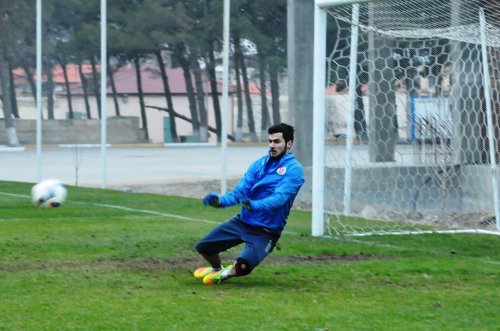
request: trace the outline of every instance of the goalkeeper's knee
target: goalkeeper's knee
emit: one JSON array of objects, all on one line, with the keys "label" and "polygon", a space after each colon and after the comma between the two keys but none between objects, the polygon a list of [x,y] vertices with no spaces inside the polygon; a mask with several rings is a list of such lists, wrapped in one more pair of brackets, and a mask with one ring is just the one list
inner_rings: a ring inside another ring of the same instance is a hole
[{"label": "goalkeeper's knee", "polygon": [[250,274],[253,268],[252,267],[248,261],[242,258],[237,258],[236,262],[234,266],[235,270],[237,276],[244,276]]}]

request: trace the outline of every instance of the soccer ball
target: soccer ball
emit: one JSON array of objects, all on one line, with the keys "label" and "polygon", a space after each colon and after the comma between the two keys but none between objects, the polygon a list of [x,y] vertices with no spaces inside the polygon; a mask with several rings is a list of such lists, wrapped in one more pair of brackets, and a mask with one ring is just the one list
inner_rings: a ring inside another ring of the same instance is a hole
[{"label": "soccer ball", "polygon": [[36,205],[40,207],[45,207],[49,208],[58,207],[62,205],[66,199],[67,195],[67,191],[62,182],[58,180],[52,179],[41,181],[41,182],[33,186],[31,192],[32,202]]}]

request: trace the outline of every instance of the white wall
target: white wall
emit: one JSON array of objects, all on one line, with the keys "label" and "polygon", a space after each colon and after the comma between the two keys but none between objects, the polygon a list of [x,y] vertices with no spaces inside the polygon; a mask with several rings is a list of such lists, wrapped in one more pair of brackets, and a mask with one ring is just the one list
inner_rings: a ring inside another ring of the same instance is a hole
[{"label": "white wall", "polygon": [[[155,143],[164,143],[163,128],[163,118],[168,117],[168,113],[156,109],[146,108],[147,120],[150,142]],[[121,116],[133,116],[141,118],[139,100],[138,96],[122,96],[118,97]],[[18,97],[18,102],[19,112],[21,119],[36,119],[36,106],[32,97]],[[56,119],[66,119],[68,106],[66,96],[56,96],[54,102],[54,113]],[[189,118],[191,117],[189,110],[189,104],[186,96],[173,96],[174,110],[179,113]],[[177,131],[179,136],[187,136],[192,135],[192,124],[177,117],[176,122]],[[74,113],[79,112],[86,118],[86,111],[83,96],[72,96],[72,104]],[[164,96],[148,96],[144,99],[146,105],[166,108],[166,102]],[[215,121],[213,108],[211,98],[207,97],[205,104],[207,108],[209,125],[215,128]],[[232,98],[230,96],[230,108],[228,112],[228,133],[233,135],[233,114],[234,110]],[[93,119],[98,119],[97,104],[95,98],[90,95],[89,100],[91,111],[91,115]],[[116,116],[114,104],[112,97],[108,97],[107,104],[107,113],[108,117]],[[216,142],[217,140],[215,133],[209,132],[209,142]],[[46,100],[44,100],[43,113],[43,118],[47,118],[47,113]]]},{"label": "white wall", "polygon": [[[328,127],[327,134],[331,137],[337,135],[346,135],[347,131],[347,117],[349,109],[349,96],[346,94],[336,94],[327,96],[327,119]],[[409,137],[408,126],[408,95],[405,93],[396,93],[397,118],[398,122],[398,130],[399,138],[406,141]],[[369,107],[368,96],[363,96],[366,123],[369,129]]]}]

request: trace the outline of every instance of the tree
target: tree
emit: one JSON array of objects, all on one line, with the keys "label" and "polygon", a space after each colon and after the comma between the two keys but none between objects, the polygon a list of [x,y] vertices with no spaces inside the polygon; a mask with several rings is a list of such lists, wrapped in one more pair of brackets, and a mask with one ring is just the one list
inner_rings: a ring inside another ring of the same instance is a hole
[{"label": "tree", "polygon": [[279,77],[281,72],[286,68],[287,61],[286,56],[287,24],[287,2],[283,0],[270,1],[258,0],[254,1],[244,1],[243,8],[246,15],[251,23],[251,28],[245,28],[245,34],[257,45],[257,58],[259,65],[259,77],[261,89],[262,116],[261,127],[264,135],[265,130],[268,126],[269,115],[267,107],[266,88],[265,80],[267,72],[269,76],[272,103],[272,119],[274,123],[281,123]]},{"label": "tree", "polygon": [[250,89],[249,82],[245,60],[241,48],[241,44],[238,38],[235,38],[235,43],[234,45],[235,49],[235,53],[239,53],[238,57],[240,61],[239,63],[242,73],[243,84],[244,88],[244,92],[246,104],[248,123],[250,134],[250,138],[252,142],[259,141],[255,129],[255,123],[254,119],[252,102],[250,94]]},{"label": "tree", "polygon": [[140,107],[141,120],[142,120],[143,127],[145,131],[145,137],[146,141],[149,141],[148,123],[147,120],[144,98],[143,90],[142,85],[141,69],[140,60],[140,55],[136,54],[134,58],[134,62],[136,73],[136,77]]},{"label": "tree", "polygon": [[[255,129],[255,123],[253,107],[250,94],[250,90],[247,67],[247,61],[241,45],[242,40],[246,40],[251,39],[254,29],[249,16],[246,12],[248,4],[246,0],[238,0],[232,3],[231,20],[232,24],[231,29],[234,50],[233,59],[235,69],[236,87],[236,91],[238,99],[237,132],[237,137],[241,139],[243,127],[243,100],[245,100],[247,115],[248,128],[251,141],[259,141]],[[243,85],[241,84],[240,77],[243,81]]]},{"label": "tree", "polygon": [[173,52],[173,48],[177,41],[176,35],[187,28],[189,21],[185,13],[184,6],[177,1],[171,0],[162,0],[159,5],[155,7],[154,11],[156,15],[150,16],[149,21],[154,21],[154,28],[151,33],[151,37],[153,46],[153,52],[156,58],[163,84],[163,93],[166,101],[167,111],[169,115],[170,133],[172,141],[176,142],[179,141],[176,122],[177,114],[174,108],[170,86],[169,79],[165,65],[164,54]]},{"label": "tree", "polygon": [[166,70],[162,54],[160,49],[156,49],[155,53],[160,70],[164,90],[164,94],[166,101],[167,106],[167,110],[169,114],[170,129],[171,137],[172,141],[176,142],[178,141],[178,137],[174,112],[174,110],[170,86]]},{"label": "tree", "polygon": [[[208,76],[215,121],[217,138],[219,142],[221,141],[222,119],[217,80],[215,71],[216,63],[215,52],[222,50],[222,22],[220,13],[223,9],[221,1],[206,0],[202,1],[189,1],[186,3],[188,10],[186,10],[194,23],[191,27],[187,42],[192,48],[196,49],[199,57],[198,62],[204,62],[206,73]],[[203,111],[200,107],[201,128],[208,127],[208,114],[203,116]],[[198,81],[201,76],[197,76],[195,71],[195,77]],[[203,91],[198,91],[199,94],[205,92]],[[201,99],[201,95],[197,96]]]},{"label": "tree", "polygon": [[[58,61],[58,45],[64,40],[67,33],[62,26],[58,24],[58,21],[53,19],[59,17],[55,12],[59,4],[55,2],[43,2],[44,19],[42,23],[42,34],[45,36],[43,46],[43,57],[42,62],[47,81],[45,85],[45,90],[47,97],[47,107],[48,119],[54,119],[54,91],[55,87],[54,82],[53,71],[55,66]],[[37,79],[42,79],[43,76],[37,73]]]},{"label": "tree", "polygon": [[111,20],[112,24],[116,25],[118,30],[127,38],[123,38],[120,48],[122,49],[124,58],[133,62],[136,73],[136,80],[139,102],[140,113],[142,124],[145,134],[145,139],[149,142],[149,134],[147,117],[142,84],[142,59],[147,54],[152,51],[154,47],[153,42],[150,37],[150,30],[154,27],[154,23],[149,20],[150,16],[155,14],[151,6],[152,0],[138,1],[129,1],[122,2],[118,5],[117,10]]},{"label": "tree", "polygon": [[[99,82],[99,76],[96,59],[99,55],[100,45],[100,23],[99,19],[100,13],[100,9],[97,2],[86,2],[72,1],[71,4],[75,9],[75,14],[72,18],[73,25],[72,34],[74,50],[74,58],[79,66],[79,75],[82,86],[82,90],[85,106],[86,113],[88,119],[93,118],[90,105],[89,96],[94,95],[96,103],[95,104],[99,119],[101,116],[101,108]],[[83,72],[83,66],[87,64],[91,66],[90,78],[87,72]],[[108,35],[110,29],[108,27]]]},{"label": "tree", "polygon": [[12,64],[10,62],[9,64],[9,77],[10,91],[12,107],[12,114],[15,118],[19,118],[19,114],[17,105],[17,101],[16,94],[14,77]]},{"label": "tree", "polygon": [[96,100],[96,104],[98,112],[98,115],[99,119],[102,119],[102,113],[100,89],[100,81],[98,72],[97,68],[97,64],[96,57],[93,55],[90,56],[90,61],[92,73],[92,84],[91,86]]},{"label": "tree", "polygon": [[210,85],[210,92],[214,110],[214,114],[216,125],[216,132],[219,143],[222,137],[221,134],[221,121],[222,123],[221,114],[221,109],[219,100],[218,85],[216,77],[215,67],[216,65],[213,44],[217,42],[215,41],[209,42],[208,59],[207,57],[206,69],[208,74]]},{"label": "tree", "polygon": [[[15,1],[15,7],[8,12],[12,17],[10,21],[12,28],[16,32],[12,34],[15,41],[9,45],[7,54],[9,62],[12,68],[22,67],[24,69],[33,97],[36,102],[36,85],[32,69],[35,65],[35,54],[36,50],[35,45],[35,20],[32,19],[35,15],[35,2],[28,0]],[[5,30],[1,33],[5,35]],[[15,86],[13,86],[13,91],[15,91]]]},{"label": "tree", "polygon": [[236,141],[242,141],[243,119],[243,101],[242,92],[240,66],[240,53],[235,52],[233,56],[234,67],[236,84],[237,102],[237,113],[236,136]]},{"label": "tree", "polygon": [[200,66],[200,62],[199,64],[198,57],[195,53],[191,62],[193,65],[193,73],[195,80],[196,93],[198,109],[200,120],[200,141],[205,142],[208,140],[208,116],[207,111],[205,105],[205,94],[203,86],[202,72]]},{"label": "tree", "polygon": [[88,96],[88,83],[87,78],[84,73],[83,70],[83,61],[80,60],[78,65],[79,75],[82,86],[82,90],[86,112],[87,118],[90,119],[92,118],[89,101]]},{"label": "tree", "polygon": [[[172,51],[175,62],[183,68],[187,89],[194,135],[205,139],[209,120],[214,115],[217,137],[220,142],[222,123],[218,85],[215,68],[221,60],[220,53],[222,46],[222,0],[108,0],[108,70],[107,74],[113,94],[116,115],[121,115],[113,75],[114,69],[126,62],[143,65],[150,63],[152,55],[156,60],[163,83],[166,103],[169,111],[172,137],[174,141],[178,140],[175,123],[176,114],[173,104],[162,54],[166,51]],[[73,96],[68,79],[67,66],[74,63],[78,65],[87,118],[93,117],[87,93],[93,90],[99,118],[101,114],[99,67],[100,35],[100,9],[97,2],[83,2],[79,0],[54,0],[43,2],[43,60],[46,82],[44,86],[48,101],[48,118],[54,118],[54,86],[52,71],[54,65],[59,64],[63,70],[69,117],[74,117]],[[275,51],[283,39],[273,28],[284,21],[283,0],[265,1],[234,0],[232,8],[232,32],[241,39],[254,41],[261,48],[260,71],[265,71],[270,62],[269,57],[280,53]],[[14,67],[23,66],[34,97],[36,89],[33,77],[42,77],[42,73],[33,74],[35,47],[34,3],[30,0],[4,0],[0,5],[0,11],[8,13],[2,18],[9,17],[11,29],[2,29],[0,39],[8,51],[5,57],[8,64]],[[245,99],[249,116],[249,131],[255,140],[255,130],[248,78],[243,74],[246,93]],[[254,67],[257,62],[255,55],[241,52],[237,65],[246,75],[246,66]],[[260,74],[261,100],[265,100],[268,90],[268,71]],[[269,119],[267,102],[263,102],[261,128],[267,127]],[[210,92],[214,113],[210,115],[205,107],[206,93]],[[92,67],[92,74],[89,78],[80,68],[89,62]],[[266,31],[266,38],[259,40],[259,30]],[[209,92],[203,83],[207,76],[209,81]],[[279,86],[271,84],[273,92],[279,90]],[[141,116],[145,116],[145,108],[141,106]],[[273,77],[279,77],[281,67]],[[275,109],[280,103],[274,102]],[[243,90],[240,83],[239,94]],[[270,22],[261,22],[262,18]]]},{"label": "tree", "polygon": [[110,59],[111,56],[108,54],[106,59],[107,65],[106,64],[107,72],[107,76],[109,80],[112,92],[114,107],[115,105],[115,114],[116,116],[120,116],[120,107],[118,102],[117,91],[114,78],[113,71],[113,67],[111,66]]},{"label": "tree", "polygon": [[272,105],[273,123],[281,123],[280,107],[280,103],[279,74],[280,60],[277,56],[272,56],[269,61],[269,68],[270,80],[272,100]]},{"label": "tree", "polygon": [[71,90],[70,88],[68,75],[67,68],[67,63],[64,57],[60,57],[59,59],[59,63],[62,69],[64,78],[64,81],[66,92],[68,107],[68,118],[70,119],[74,119],[74,114],[72,102]]},{"label": "tree", "polygon": [[12,147],[20,145],[19,144],[16,131],[13,120],[13,112],[14,114],[11,81],[11,65],[9,62],[9,58],[14,58],[8,51],[15,48],[15,41],[20,37],[18,31],[13,24],[14,14],[18,9],[23,9],[27,2],[21,1],[17,2],[12,0],[5,0],[0,3],[0,31],[3,31],[0,35],[0,86],[2,93],[2,102],[8,145]]},{"label": "tree", "polygon": [[196,104],[195,96],[191,73],[190,69],[191,65],[190,60],[191,58],[188,53],[187,45],[179,41],[175,48],[175,53],[176,57],[179,62],[183,72],[189,104],[189,108],[191,116],[193,129],[193,136],[198,140],[200,132],[200,128],[198,112]]},{"label": "tree", "polygon": [[[47,77],[47,81],[45,85],[45,88],[47,96],[47,119],[51,120],[55,119],[54,112],[54,92],[53,67],[53,63],[49,60],[45,60],[44,62],[45,72]],[[41,79],[41,77],[39,78],[36,79]]]},{"label": "tree", "polygon": [[[155,58],[163,81],[164,93],[170,118],[170,127],[173,141],[177,141],[178,137],[175,122],[176,113],[174,109],[167,74],[163,60],[162,52],[169,47],[173,47],[179,40],[168,37],[184,27],[182,8],[178,1],[168,0],[134,0],[120,1],[114,0],[109,13],[109,39],[113,46],[110,51],[122,63],[133,61],[136,65],[138,57],[142,68],[142,62],[151,63],[151,55]],[[143,100],[141,104],[141,117],[145,118],[145,111],[146,107],[141,91],[138,98]],[[141,77],[140,70],[135,76]]]},{"label": "tree", "polygon": [[5,51],[3,47],[0,47],[0,84],[2,92],[2,100],[4,115],[5,125],[7,133],[7,137],[8,145],[12,147],[18,146],[19,142],[17,136],[12,117],[12,107],[10,91],[9,66],[5,58]]},{"label": "tree", "polygon": [[261,48],[257,46],[258,59],[259,71],[259,82],[262,112],[261,129],[261,140],[265,140],[267,136],[267,132],[266,130],[269,125],[269,111],[267,103],[267,99],[266,76],[266,61],[265,56],[262,51]]},{"label": "tree", "polygon": [[48,39],[52,47],[53,52],[49,54],[53,62],[59,64],[63,72],[64,82],[68,107],[68,118],[75,119],[72,101],[72,93],[69,82],[68,71],[68,65],[74,62],[77,43],[75,36],[74,30],[76,26],[75,22],[80,20],[76,17],[80,17],[81,8],[75,0],[54,0],[46,5],[48,18],[45,22]]}]

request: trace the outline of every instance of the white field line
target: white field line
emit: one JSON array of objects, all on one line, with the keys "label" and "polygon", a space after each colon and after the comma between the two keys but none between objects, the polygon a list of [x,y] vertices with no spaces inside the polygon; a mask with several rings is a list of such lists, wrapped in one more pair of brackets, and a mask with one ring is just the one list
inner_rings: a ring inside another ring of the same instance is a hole
[{"label": "white field line", "polygon": [[[120,206],[104,204],[93,204],[95,205],[110,208],[129,211],[133,211],[146,213],[154,215],[175,218],[183,220],[199,222],[213,224],[220,224],[220,222],[213,221],[201,219],[196,219],[183,216],[175,214],[173,214],[158,212],[147,210],[137,209]],[[299,235],[299,233],[288,231],[283,231],[283,233],[294,235]]]},{"label": "white field line", "polygon": [[[77,201],[72,201],[70,202],[80,204],[91,205],[106,208],[127,211],[139,212],[156,216],[168,217],[182,220],[213,224],[219,224],[219,222],[202,219],[191,218],[175,214],[154,211],[150,210],[130,208],[128,207],[115,205],[96,203],[92,203]],[[25,198],[30,199],[30,196],[26,195],[16,194],[4,192],[0,192],[0,195],[10,196],[14,197]]]},{"label": "white field line", "polygon": [[462,229],[458,230],[429,230],[403,231],[399,231],[389,232],[391,231],[383,232],[372,232],[353,234],[345,235],[348,237],[362,237],[368,236],[391,235],[405,235],[436,234],[459,234],[463,233],[470,234],[483,234],[500,235],[500,231],[493,231],[478,229]]},{"label": "white field line", "polygon": [[[127,207],[114,205],[94,203],[90,204],[93,205],[107,208],[120,210],[129,211],[140,212],[152,215],[166,217],[174,218],[187,221],[192,221],[204,223],[215,224],[219,224],[220,222],[213,221],[202,219],[197,219],[169,213],[159,212],[148,210],[131,208]],[[83,203],[81,202],[76,202],[79,203]],[[89,203],[84,203],[87,204]]]},{"label": "white field line", "polygon": [[[0,217],[0,222],[12,221],[15,222],[27,222],[37,220],[33,218],[4,218]],[[110,218],[117,218],[126,220],[130,219],[131,220],[137,220],[137,215],[133,216],[121,215],[122,216],[107,217]],[[62,219],[67,220],[82,220],[82,217],[78,216],[66,216]],[[98,219],[102,219],[102,216],[88,216],[86,215],[84,219],[87,220]],[[150,215],[148,216],[141,217],[141,220],[152,219],[156,219],[159,217],[154,215]]]},{"label": "white field line", "polygon": [[26,198],[30,198],[29,196],[25,195],[10,193],[4,192],[0,192],[0,195],[10,196],[15,197]]},{"label": "white field line", "polygon": [[[203,219],[199,219],[187,217],[180,215],[155,211],[140,209],[131,208],[123,206],[95,203],[91,203],[71,200],[72,203],[92,205],[107,208],[127,211],[140,212],[156,216],[168,217],[177,219],[181,220],[197,222],[211,224],[220,224],[220,222],[212,221]],[[4,195],[8,196],[24,198],[30,199],[30,196],[26,195],[16,194],[4,192],[0,192],[0,195]],[[300,233],[286,230],[282,233],[293,235],[300,235]]]},{"label": "white field line", "polygon": [[481,261],[485,263],[491,264],[500,265],[500,261],[496,261],[484,259],[478,259]]},{"label": "white field line", "polygon": [[[76,201],[72,201],[73,203],[84,204],[88,204],[106,208],[116,209],[120,210],[140,212],[156,216],[169,217],[188,221],[192,221],[213,224],[220,224],[217,222],[208,220],[191,218],[179,215],[148,210],[131,208],[127,207],[106,204],[88,203]],[[470,230],[461,230],[439,231],[414,231],[416,232],[405,231],[398,233],[399,235],[403,234],[442,233],[466,233],[489,234],[499,235],[498,232],[479,230],[472,229]],[[349,241],[368,245],[389,247],[405,249],[405,247],[384,244],[380,244],[372,242],[367,242],[354,239],[350,239]],[[16,194],[4,192],[0,192],[1,195],[30,199],[30,196],[26,195]],[[487,260],[479,258],[471,258],[471,259],[480,261],[491,264],[500,264],[500,262],[496,261]],[[288,231],[284,231],[284,233],[295,235],[299,235],[299,233]],[[9,219],[10,221],[15,220],[29,220],[20,218],[21,219]],[[353,236],[350,238],[354,238],[357,236]]]},{"label": "white field line", "polygon": [[[376,242],[370,242],[359,240],[354,237],[350,236],[352,237],[346,237],[347,240],[354,243],[362,244],[370,246],[373,246],[387,248],[391,248],[401,250],[405,250],[408,248],[407,247],[389,244],[384,244]],[[484,263],[498,265],[500,265],[500,261],[490,260],[482,258],[472,257],[464,257],[471,260],[480,261]],[[427,249],[423,248],[418,248],[418,250],[423,252],[434,253],[434,250]]]},{"label": "white field line", "polygon": [[[175,214],[166,213],[147,210],[131,208],[122,206],[111,205],[107,204],[100,204],[94,203],[93,205],[109,208],[114,209],[129,211],[141,212],[153,215],[160,216],[169,217],[178,219],[182,220],[213,224],[220,224],[220,222],[212,221],[203,219],[199,219],[191,218]],[[300,235],[299,233],[290,231],[283,231],[283,233],[294,235]],[[77,202],[80,203],[82,202]]]},{"label": "white field line", "polygon": [[[460,230],[445,230],[423,231],[401,231],[378,233],[364,233],[347,235],[347,237],[357,237],[383,235],[407,235],[411,234],[415,235],[424,234],[457,234],[461,233],[472,234],[481,234],[500,235],[500,231],[492,231],[477,229],[464,229]],[[213,221],[202,219],[191,218],[180,215],[155,211],[131,208],[122,206],[106,204],[92,203],[76,201],[71,201],[74,203],[87,204],[107,208],[120,210],[140,212],[156,216],[169,217],[189,221],[213,224],[220,224],[220,222]],[[0,192],[1,195],[25,198],[30,198],[30,196],[5,192]],[[293,234],[299,234],[297,233],[288,231],[284,231],[284,233]],[[324,237],[330,237],[329,235]]]}]

